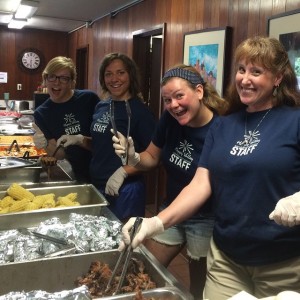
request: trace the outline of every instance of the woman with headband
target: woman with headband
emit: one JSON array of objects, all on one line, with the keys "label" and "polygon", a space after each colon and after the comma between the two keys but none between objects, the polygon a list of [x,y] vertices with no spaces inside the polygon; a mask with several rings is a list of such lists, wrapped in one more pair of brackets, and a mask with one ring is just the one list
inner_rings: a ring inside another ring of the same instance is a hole
[{"label": "woman with headband", "polygon": [[[166,197],[160,209],[166,208],[194,176],[202,149],[205,137],[208,129],[225,109],[225,102],[211,85],[206,83],[195,68],[184,65],[179,65],[166,72],[161,82],[161,93],[165,108],[150,144],[146,150],[139,154],[139,161],[129,161],[130,164],[144,171],[149,170],[157,166],[162,162],[167,174]],[[196,299],[201,299],[206,275],[206,257],[214,223],[214,218],[210,201],[189,219],[166,230],[152,239],[146,241],[146,246],[163,265],[167,267],[170,263],[180,252],[186,246],[189,259],[190,283],[190,291]],[[114,135],[114,146],[118,155],[124,152],[124,137],[120,135],[118,140]]]}]

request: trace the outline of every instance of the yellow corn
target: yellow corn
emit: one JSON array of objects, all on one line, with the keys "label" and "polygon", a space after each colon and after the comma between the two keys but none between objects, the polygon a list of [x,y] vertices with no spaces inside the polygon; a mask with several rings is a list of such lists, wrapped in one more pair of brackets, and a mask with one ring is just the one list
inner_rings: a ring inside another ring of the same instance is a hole
[{"label": "yellow corn", "polygon": [[33,202],[39,207],[37,208],[42,208],[43,205],[46,200],[53,199],[54,202],[55,194],[51,193],[50,194],[38,195],[33,198],[32,202]]},{"label": "yellow corn", "polygon": [[5,207],[5,208],[0,209],[0,214],[5,214],[9,212],[9,207]]},{"label": "yellow corn", "polygon": [[76,205],[76,201],[69,200],[71,199],[67,197],[69,196],[65,196],[63,197],[58,197],[57,199],[56,206],[74,206]]},{"label": "yellow corn", "polygon": [[1,200],[0,201],[0,208],[6,208],[13,204],[14,200],[11,196],[6,196]]},{"label": "yellow corn", "polygon": [[64,197],[66,197],[70,199],[71,201],[75,201],[77,198],[77,193],[69,193],[69,194]]},{"label": "yellow corn", "polygon": [[54,198],[50,197],[48,197],[44,202],[42,205],[42,208],[54,208],[56,204]]},{"label": "yellow corn", "polygon": [[25,198],[23,199],[18,201],[14,201],[14,203],[9,207],[9,211],[10,213],[13,212],[17,212],[24,211],[24,210],[26,206],[30,201],[30,199]]},{"label": "yellow corn", "polygon": [[13,198],[17,200],[20,200],[24,198],[30,199],[30,200],[34,198],[34,194],[33,194],[29,191],[24,188],[18,184],[17,183],[13,183],[7,190],[7,194]]},{"label": "yellow corn", "polygon": [[38,204],[33,202],[29,202],[29,204],[28,202],[24,208],[24,211],[30,211],[39,209],[39,208]]}]

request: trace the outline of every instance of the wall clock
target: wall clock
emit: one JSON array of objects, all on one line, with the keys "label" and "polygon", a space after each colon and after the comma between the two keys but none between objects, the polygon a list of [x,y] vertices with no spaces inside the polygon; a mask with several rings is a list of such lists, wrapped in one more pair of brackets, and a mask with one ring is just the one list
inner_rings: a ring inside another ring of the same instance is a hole
[{"label": "wall clock", "polygon": [[31,48],[27,48],[20,52],[20,53],[18,57],[18,63],[21,68],[26,71],[33,72],[37,71],[41,67],[43,60],[43,56],[39,50],[37,49]]}]

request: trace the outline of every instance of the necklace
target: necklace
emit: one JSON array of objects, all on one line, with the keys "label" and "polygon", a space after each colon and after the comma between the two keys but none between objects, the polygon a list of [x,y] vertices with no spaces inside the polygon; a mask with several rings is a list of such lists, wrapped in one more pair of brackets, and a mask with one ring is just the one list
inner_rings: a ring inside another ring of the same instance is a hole
[{"label": "necklace", "polygon": [[258,137],[260,134],[258,130],[257,130],[260,125],[265,118],[271,110],[273,108],[271,108],[267,110],[267,111],[263,116],[253,131],[249,130],[248,132],[247,127],[247,114],[246,112],[245,123],[244,136],[244,140],[243,145],[244,143],[247,147],[248,146],[253,143],[257,143],[258,139]]}]

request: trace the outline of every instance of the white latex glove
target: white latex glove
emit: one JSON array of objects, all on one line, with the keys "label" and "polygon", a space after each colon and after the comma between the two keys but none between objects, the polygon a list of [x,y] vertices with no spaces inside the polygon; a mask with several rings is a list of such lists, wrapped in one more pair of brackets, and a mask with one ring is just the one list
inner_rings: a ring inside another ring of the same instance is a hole
[{"label": "white latex glove", "polygon": [[269,216],[270,219],[275,221],[277,224],[292,227],[296,225],[300,225],[300,192],[298,192],[290,196],[280,199],[276,205],[274,210]]},{"label": "white latex glove", "polygon": [[[121,158],[125,153],[125,149],[127,141],[127,140],[119,131],[118,134],[119,138],[114,135],[113,135],[112,139],[113,143],[114,150],[115,148],[115,153]],[[131,136],[128,139],[128,163],[126,163],[130,166],[134,166],[138,164],[140,160],[140,156],[139,154],[135,152],[134,143]],[[114,133],[113,129],[111,129],[111,132]]]},{"label": "white latex glove", "polygon": [[280,292],[274,299],[275,300],[300,300],[300,294],[296,292],[292,291],[282,291],[284,292]]},{"label": "white latex glove", "polygon": [[33,141],[35,145],[35,147],[39,149],[46,148],[48,144],[48,142],[40,128],[34,123],[33,122],[32,126],[35,131],[34,135],[33,136]]},{"label": "white latex glove", "polygon": [[57,146],[59,146],[62,142],[64,147],[67,147],[71,145],[81,145],[83,143],[84,137],[83,135],[79,134],[77,135],[62,135],[57,141]]},{"label": "white latex glove", "polygon": [[106,194],[113,196],[118,196],[119,194],[118,192],[124,181],[128,176],[128,175],[123,167],[120,167],[111,175],[106,184],[105,191]]},{"label": "white latex glove", "polygon": [[[164,227],[162,221],[156,216],[149,218],[143,218],[143,221],[138,232],[131,243],[131,245],[133,249],[135,248],[139,245],[146,239],[148,239],[164,231]],[[118,250],[121,251],[125,248],[125,245],[129,245],[130,243],[130,232],[136,219],[135,217],[131,218],[130,218],[128,222],[124,225],[122,229],[123,239],[120,244]]]}]

